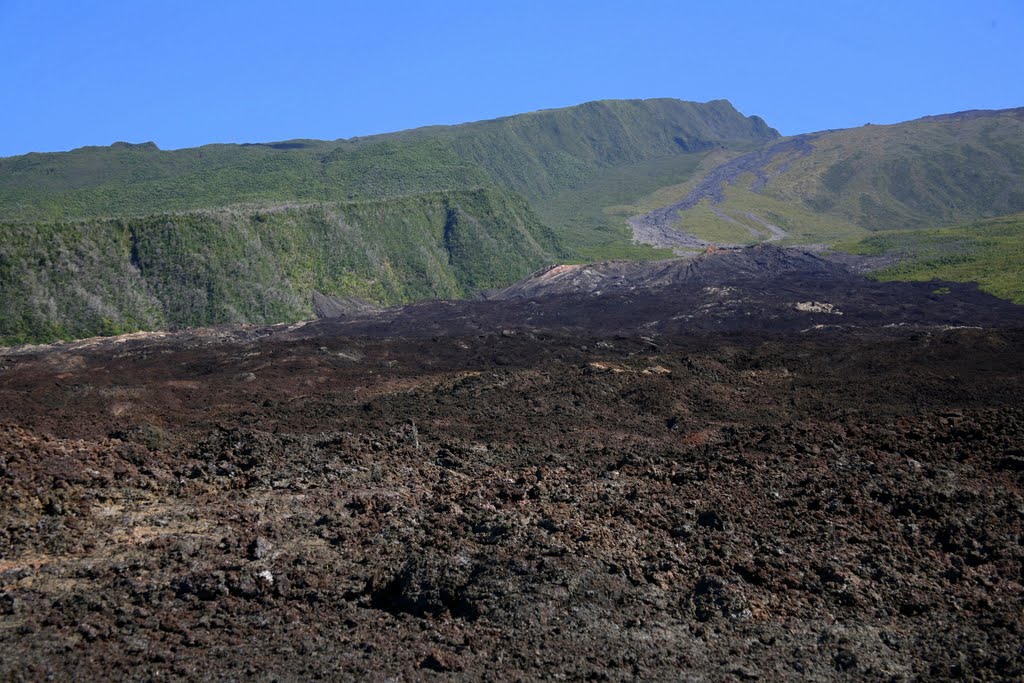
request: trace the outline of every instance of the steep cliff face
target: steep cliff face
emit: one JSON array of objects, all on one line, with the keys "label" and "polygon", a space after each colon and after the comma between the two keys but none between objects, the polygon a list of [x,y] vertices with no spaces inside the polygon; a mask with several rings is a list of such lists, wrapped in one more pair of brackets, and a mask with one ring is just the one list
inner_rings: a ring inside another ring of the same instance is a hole
[{"label": "steep cliff face", "polygon": [[357,297],[385,305],[433,297],[458,298],[479,289],[506,284],[554,260],[557,247],[553,234],[538,221],[524,200],[492,188],[459,192],[439,192],[385,201],[334,203],[244,210],[223,209],[116,219],[89,219],[69,222],[0,224],[4,238],[0,248],[0,341],[11,343],[81,337],[135,330],[231,323],[258,323],[291,321],[314,316],[313,293]]}]

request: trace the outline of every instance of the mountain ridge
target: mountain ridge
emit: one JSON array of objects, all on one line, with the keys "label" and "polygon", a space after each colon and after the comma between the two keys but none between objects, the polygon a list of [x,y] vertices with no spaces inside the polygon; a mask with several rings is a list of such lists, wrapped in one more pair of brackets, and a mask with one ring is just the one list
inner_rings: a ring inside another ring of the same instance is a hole
[{"label": "mountain ridge", "polygon": [[434,126],[332,141],[303,140],[263,143],[218,143],[164,152],[151,143],[116,143],[110,146],[0,158],[0,219],[51,219],[151,213],[157,211],[211,208],[250,201],[322,201],[385,197],[493,183],[534,198],[583,180],[600,167],[672,154],[683,154],[721,144],[753,144],[779,136],[758,117],[745,117],[724,100],[696,104],[668,99],[648,100],[610,100],[450,126]]},{"label": "mountain ridge", "polygon": [[[1022,244],[1017,218],[992,225],[976,222],[1024,208],[1024,109],[964,111],[903,122],[782,137],[759,117],[742,115],[726,99],[700,103],[658,97],[650,100],[605,100],[447,126],[431,126],[332,141],[298,139],[262,143],[216,144],[163,152],[151,141],[0,158],[0,339],[8,343],[231,322],[265,323],[300,320],[315,314],[314,295],[384,307],[429,298],[465,297],[511,285],[542,266],[623,259],[649,260],[708,245],[776,244],[833,246],[890,259],[917,259],[912,270],[887,270],[884,278],[909,273],[916,280],[942,275],[977,280],[996,294],[1019,298]],[[894,237],[864,242],[874,233],[928,229],[960,218],[975,261],[946,268],[960,239],[956,231],[914,241]]]}]

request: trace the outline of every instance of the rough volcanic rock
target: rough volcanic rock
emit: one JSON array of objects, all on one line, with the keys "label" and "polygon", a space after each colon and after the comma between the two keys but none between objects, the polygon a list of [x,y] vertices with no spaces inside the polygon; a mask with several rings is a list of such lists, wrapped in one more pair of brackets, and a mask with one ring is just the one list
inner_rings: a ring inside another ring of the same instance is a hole
[{"label": "rough volcanic rock", "polygon": [[[752,270],[719,271],[712,256],[702,277],[620,294],[570,293],[502,301],[434,302],[353,320],[326,320],[300,325],[186,331],[17,349],[0,354],[0,678],[7,680],[169,679],[174,680],[418,679],[436,676],[473,680],[620,679],[1014,680],[1024,675],[1021,603],[1024,598],[1024,339],[1018,309],[966,288],[935,296],[928,285],[885,286],[807,266],[761,278],[749,274],[779,261],[769,250],[743,256]],[[983,329],[950,326],[958,317]]]},{"label": "rough volcanic rock", "polygon": [[314,292],[312,296],[313,308],[318,318],[344,318],[367,315],[379,311],[380,308],[360,299],[352,297],[335,297],[318,292]]}]

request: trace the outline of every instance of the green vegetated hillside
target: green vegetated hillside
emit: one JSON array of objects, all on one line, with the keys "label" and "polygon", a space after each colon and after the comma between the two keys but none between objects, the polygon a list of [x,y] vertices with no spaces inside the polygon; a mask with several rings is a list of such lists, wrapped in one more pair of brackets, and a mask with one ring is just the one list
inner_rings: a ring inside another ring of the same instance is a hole
[{"label": "green vegetated hillside", "polygon": [[720,186],[725,196],[718,202],[709,197],[681,213],[681,225],[688,231],[710,239],[735,238],[741,242],[755,239],[746,227],[751,214],[774,223],[789,233],[788,243],[822,242],[829,243],[851,239],[867,231],[919,229],[950,225],[1024,211],[1024,108],[998,111],[976,111],[926,118],[899,124],[822,132],[793,139],[809,144],[809,154],[798,145],[783,147],[780,153],[739,165]]},{"label": "green vegetated hillside", "polygon": [[645,197],[666,186],[671,186],[689,178],[695,173],[707,153],[701,152],[661,157],[645,161],[603,169],[583,183],[535,202],[538,213],[547,224],[556,227],[559,236],[571,249],[570,258],[575,261],[588,262],[612,259],[654,259],[671,257],[673,252],[633,243],[628,218],[644,211],[636,204]]},{"label": "green vegetated hillside", "polygon": [[896,261],[873,274],[881,280],[928,281],[935,279],[957,282],[978,282],[984,291],[1024,304],[1024,212],[1011,215],[945,228],[879,232],[857,242],[838,245],[844,251],[873,256],[892,256]]},{"label": "green vegetated hillside", "polygon": [[[496,182],[535,200],[575,187],[597,176],[603,170],[672,156],[705,152],[720,146],[750,148],[778,138],[778,133],[757,116],[744,117],[726,100],[698,103],[667,99],[592,102],[567,109],[549,110],[445,129],[439,136],[449,140],[459,157],[481,165]],[[439,135],[429,130],[425,134]]]},{"label": "green vegetated hillside", "polygon": [[812,143],[816,151],[768,184],[769,192],[780,198],[799,196],[810,209],[846,219],[868,230],[924,228],[1007,214],[1024,209],[1024,108],[997,112],[978,112],[929,118],[891,126],[869,126],[826,134]]},{"label": "green vegetated hillside", "polygon": [[750,147],[779,136],[758,117],[744,117],[725,100],[700,104],[669,100],[605,101],[455,126],[441,126],[334,142],[303,140],[255,145],[215,145],[163,152],[151,143],[88,147],[64,153],[33,154],[0,159],[0,218],[30,220],[142,214],[241,204],[375,199],[493,184],[535,200],[584,182],[605,168],[662,157],[703,151],[718,146]]},{"label": "green vegetated hillside", "polygon": [[[270,144],[222,145],[162,152],[153,143],[115,145],[0,159],[0,336],[6,341],[40,341],[130,330],[219,323],[284,321],[309,317],[311,291],[361,296],[378,303],[395,303],[436,296],[458,297],[479,289],[505,285],[554,260],[610,257],[657,257],[667,252],[634,245],[623,215],[609,220],[605,206],[637,199],[662,185],[683,182],[709,150],[750,150],[779,136],[759,118],[743,116],[724,100],[701,104],[666,99],[599,102],[454,126],[440,126],[338,141],[295,140]],[[543,225],[532,209],[545,207]]]},{"label": "green vegetated hillside", "polygon": [[90,219],[62,222],[7,222],[0,225],[0,292],[0,343],[10,344],[162,328],[225,323],[270,323],[311,318],[313,291],[390,303],[437,297],[457,298],[477,290],[502,285],[553,261],[558,246],[552,231],[539,222],[523,198],[495,189],[429,193],[406,198],[257,209],[224,208],[130,218]]},{"label": "green vegetated hillside", "polygon": [[161,151],[150,143],[83,148],[69,152],[0,158],[0,342],[13,343],[225,322],[281,322],[310,317],[312,291],[391,304],[431,297],[457,297],[509,283],[552,261],[661,258],[672,252],[634,243],[626,220],[632,216],[698,196],[679,212],[679,228],[715,242],[752,243],[783,230],[782,244],[822,243],[903,259],[879,277],[978,279],[989,291],[1019,300],[1022,278],[1019,257],[1020,212],[1024,210],[1024,109],[966,113],[782,139],[758,117],[745,117],[724,100],[700,104],[665,99],[598,102],[454,126],[440,126],[337,141],[306,140]]}]

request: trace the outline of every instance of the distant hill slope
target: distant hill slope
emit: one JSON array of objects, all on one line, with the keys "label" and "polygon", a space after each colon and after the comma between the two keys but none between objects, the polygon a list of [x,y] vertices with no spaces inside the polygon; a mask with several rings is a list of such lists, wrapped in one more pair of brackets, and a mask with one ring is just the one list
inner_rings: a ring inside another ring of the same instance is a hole
[{"label": "distant hill slope", "polygon": [[7,344],[222,323],[263,323],[292,321],[314,317],[314,293],[356,296],[376,302],[396,303],[428,298],[459,298],[477,290],[504,285],[554,260],[556,240],[522,199],[494,188],[467,191],[431,193],[398,199],[244,210],[220,209],[122,219],[87,219],[56,223],[0,222],[0,343]]},{"label": "distant hill slope", "polygon": [[751,279],[767,281],[797,272],[804,278],[838,281],[855,277],[847,268],[811,253],[765,245],[757,245],[735,250],[719,250],[686,257],[644,262],[618,261],[579,265],[557,265],[543,269],[506,288],[488,294],[488,299],[503,300],[567,294],[601,296],[615,293],[624,294],[640,290],[654,290],[695,284],[711,287],[720,287]]},{"label": "distant hill slope", "polygon": [[724,100],[700,104],[668,99],[593,102],[569,108],[543,111],[454,126],[438,126],[382,135],[333,141],[298,140],[276,143],[244,145],[217,145],[163,152],[151,143],[81,148],[70,152],[35,154],[0,159],[0,220],[29,220],[136,215],[243,204],[379,199],[440,190],[458,190],[495,184],[534,200],[581,183],[602,169],[672,155],[692,154],[720,146],[750,147],[779,137],[761,118],[743,116]]},{"label": "distant hill slope", "polygon": [[1024,304],[1024,212],[945,228],[877,232],[858,242],[837,245],[843,250],[870,256],[890,257],[890,263],[873,274],[882,281],[926,281],[934,279],[958,282],[977,282],[984,291]]},{"label": "distant hill slope", "polygon": [[701,248],[706,244],[824,244],[901,260],[878,277],[978,281],[989,291],[1020,301],[1024,296],[1023,215],[1024,209],[1024,109],[971,111],[901,123],[781,137],[758,117],[743,116],[724,100],[702,103],[658,99],[603,101],[453,126],[438,126],[337,141],[305,140],[160,151],[149,142],[0,159],[0,342],[39,341],[114,332],[222,323],[292,321],[313,316],[313,294],[386,306],[434,297],[454,298],[503,287],[550,263],[663,258],[673,249]]},{"label": "distant hill slope", "polygon": [[[607,256],[652,257],[664,252],[633,246],[625,222],[588,221],[565,229],[579,204],[571,195],[580,187],[581,197],[612,178],[616,201],[633,200],[661,186],[685,180],[708,150],[747,151],[779,136],[759,118],[742,116],[726,100],[701,104],[665,99],[598,102],[454,126],[438,126],[347,140],[306,140],[161,151],[153,143],[115,145],[0,159],[0,341],[38,341],[124,331],[233,322],[277,322],[312,317],[312,293],[357,298],[384,305],[435,297],[454,298],[509,284],[554,260]],[[549,198],[564,209],[546,214],[550,227],[538,219],[534,209]]]},{"label": "distant hill slope", "polygon": [[809,134],[782,140],[757,151],[727,161],[688,186],[679,201],[650,217],[708,241],[744,243],[763,241],[771,236],[770,225],[785,234],[782,243],[832,242],[864,236],[868,231],[934,228],[1024,211],[1024,108],[995,111],[970,111],[884,126],[867,125],[859,128]]}]

